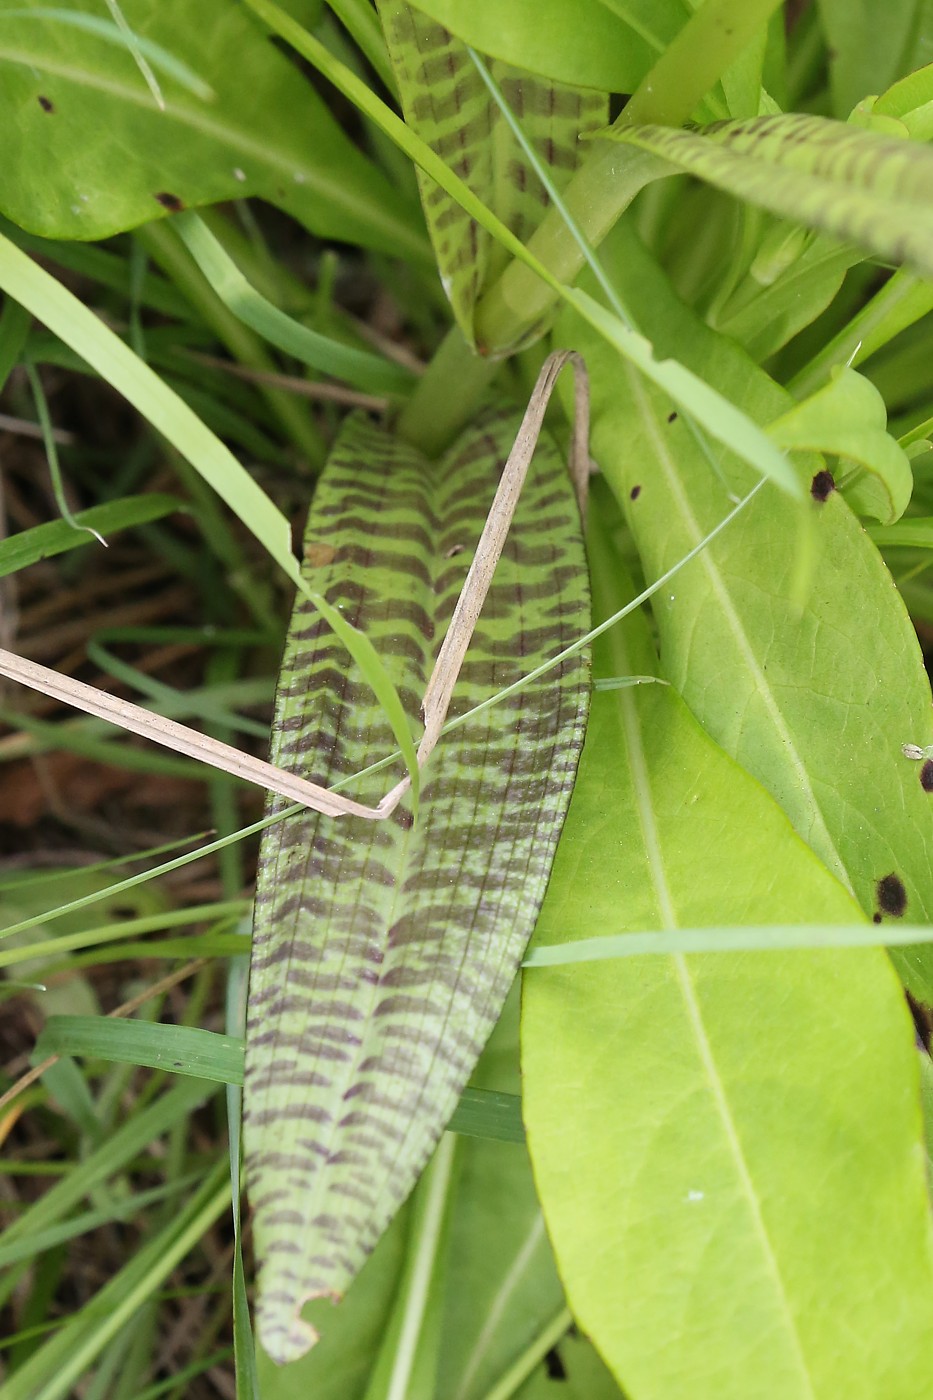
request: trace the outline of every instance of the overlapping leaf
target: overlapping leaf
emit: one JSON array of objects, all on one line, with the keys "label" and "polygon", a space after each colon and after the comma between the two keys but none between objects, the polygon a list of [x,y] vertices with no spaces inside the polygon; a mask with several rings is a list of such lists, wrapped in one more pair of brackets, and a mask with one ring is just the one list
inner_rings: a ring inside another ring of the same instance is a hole
[{"label": "overlapping leaf", "polygon": [[[23,228],[54,238],[95,239],[142,223],[183,206],[257,195],[290,212],[315,233],[423,260],[426,251],[417,213],[344,134],[322,100],[234,0],[122,0],[126,21],[142,38],[156,42],[200,80],[195,90],[170,73],[159,75],[165,109],[161,111],[129,49],[62,20],[54,7],[25,0],[0,12],[0,120],[7,135],[0,181],[0,209]],[[105,8],[94,0],[70,0],[77,19],[106,20]]]},{"label": "overlapping leaf", "polygon": [[[924,922],[933,917],[933,801],[900,746],[933,740],[929,685],[914,631],[880,556],[836,490],[819,457],[796,459],[811,490],[809,532],[802,531],[801,507],[766,486],[737,520],[657,600],[656,612],[666,670],[708,732],[776,797],[798,831],[873,917]],[[586,353],[594,390],[594,450],[627,515],[649,578],[660,576],[729,511],[732,492],[742,496],[752,483],[747,471],[726,453],[718,475],[707,454],[661,393],[629,371],[581,324],[565,330]],[[669,347],[760,422],[776,419],[791,407],[788,396],[736,347],[704,326],[674,297],[666,280],[635,239],[619,229],[617,274],[635,313],[651,323],[661,353]],[[933,962],[927,948],[893,954],[913,990],[933,1000]],[[800,549],[809,538],[809,587],[801,598]]]},{"label": "overlapping leaf", "polygon": [[[586,704],[586,664],[576,659],[443,739],[427,770],[417,823],[401,808],[386,823],[297,817],[269,829],[261,853],[246,1055],[245,1143],[259,1267],[258,1323],[264,1346],[279,1361],[301,1354],[314,1338],[297,1314],[308,1297],[342,1293],[424,1164],[496,1018],[539,907],[574,773]],[[317,494],[305,541],[306,578],[374,640],[413,720],[518,423],[510,411],[488,410],[436,466],[362,419],[352,420],[341,435]],[[453,701],[460,713],[579,636],[588,620],[585,568],[573,491],[555,448],[541,442]],[[328,785],[350,777],[393,746],[386,720],[356,670],[313,612],[300,602],[293,617],[276,708],[274,760]],[[352,796],[377,797],[389,786],[383,772],[352,788]]]},{"label": "overlapping leaf", "polygon": [[[540,221],[549,199],[474,65],[464,43],[404,0],[380,0],[379,8],[408,123],[519,238],[526,242]],[[605,122],[609,108],[605,96],[541,78],[498,61],[491,68],[512,110],[558,186],[565,184],[584,152],[579,143],[580,135],[594,132]],[[422,197],[443,282],[457,321],[468,341],[473,342],[473,310],[477,299],[506,266],[510,255],[435,182],[419,171]]]},{"label": "overlapping leaf", "polygon": [[748,120],[715,123],[697,132],[654,126],[612,129],[602,134],[607,139],[630,143],[670,162],[672,169],[688,172],[741,199],[860,246],[881,257],[910,265],[927,277],[933,275],[933,151],[922,145],[820,117],[798,114],[776,114]]},{"label": "overlapping leaf", "polygon": [[[921,1154],[916,1053],[903,997],[881,951],[867,950],[651,956],[526,973],[523,996],[523,1062],[527,1137],[559,1268],[575,1315],[629,1395],[657,1400],[744,1400],[759,1393],[788,1400],[834,1400],[841,1392],[865,1400],[913,1400],[933,1361],[933,1241]],[[769,796],[704,734],[674,690],[655,686],[596,694],[574,798],[535,936],[538,945],[612,932],[751,922],[852,921],[855,904],[795,834]],[[603,662],[613,674],[653,669],[644,620],[636,617]],[[614,586],[611,554],[595,564],[603,589]]]},{"label": "overlapping leaf", "polygon": [[619,0],[576,0],[572,8],[562,0],[415,0],[416,6],[481,51],[557,81],[583,85],[609,92],[631,92],[684,20],[684,11],[678,0],[638,0],[620,5]]}]

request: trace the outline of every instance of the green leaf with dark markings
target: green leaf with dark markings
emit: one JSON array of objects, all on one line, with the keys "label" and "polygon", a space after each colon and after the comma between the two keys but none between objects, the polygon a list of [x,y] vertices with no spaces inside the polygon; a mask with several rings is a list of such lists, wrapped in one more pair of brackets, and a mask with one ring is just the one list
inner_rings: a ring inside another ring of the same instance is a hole
[{"label": "green leaf with dark markings", "polygon": [[[472,191],[524,242],[532,235],[548,206],[548,197],[473,63],[466,46],[438,22],[401,0],[379,0],[379,9],[408,124],[467,183]],[[489,66],[516,117],[559,188],[565,185],[585,151],[578,137],[596,131],[608,120],[607,96],[536,76],[493,59]],[[511,255],[447,193],[419,169],[421,194],[442,280],[457,322],[469,343],[474,343],[473,310],[480,296],[502,273]]]},{"label": "green leaf with dark markings", "polygon": [[921,144],[820,117],[793,113],[714,123],[697,132],[650,125],[613,129],[600,133],[603,138],[632,144],[670,163],[671,173],[684,171],[752,204],[861,247],[882,258],[910,266],[926,277],[933,276],[933,151]]},{"label": "green leaf with dark markings", "polygon": [[[315,1337],[298,1315],[306,1299],[343,1293],[426,1162],[501,1008],[540,905],[576,769],[587,704],[588,664],[577,656],[442,739],[425,773],[418,823],[403,806],[385,823],[301,814],[267,830],[261,851],[246,1049],[244,1136],[259,1271],[258,1324],[263,1346],[280,1362],[303,1354]],[[511,410],[487,409],[438,464],[429,461],[363,418],[351,419],[338,440],[316,495],[305,538],[305,580],[369,635],[390,672],[413,722],[519,421]],[[451,714],[461,714],[577,639],[588,627],[589,605],[579,517],[568,475],[554,446],[542,438],[454,696]],[[367,685],[315,612],[301,599],[293,614],[276,705],[272,760],[329,786],[340,780],[355,799],[378,800],[395,775],[384,770],[352,784],[353,775],[394,748],[390,729]]]}]

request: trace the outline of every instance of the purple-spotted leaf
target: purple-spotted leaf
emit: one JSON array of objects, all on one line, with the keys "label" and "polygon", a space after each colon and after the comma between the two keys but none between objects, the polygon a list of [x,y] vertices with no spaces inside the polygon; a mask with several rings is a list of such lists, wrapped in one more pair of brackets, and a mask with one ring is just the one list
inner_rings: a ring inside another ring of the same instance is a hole
[{"label": "purple-spotted leaf", "polygon": [[[476,69],[465,45],[438,22],[401,0],[379,0],[379,10],[408,123],[518,237],[527,242],[548,206],[548,196]],[[523,130],[559,188],[567,182],[586,150],[579,136],[597,131],[608,119],[608,101],[605,94],[579,89],[491,60],[490,69]],[[419,170],[421,194],[442,280],[458,324],[469,343],[474,343],[473,310],[480,296],[502,273],[511,256],[455,200]],[[495,346],[497,354],[512,347]]]},{"label": "purple-spotted leaf", "polygon": [[[261,849],[246,1050],[244,1136],[259,1274],[258,1325],[263,1346],[280,1363],[302,1354],[315,1338],[299,1311],[311,1297],[341,1296],[424,1165],[498,1015],[540,905],[576,769],[588,696],[588,663],[578,657],[444,737],[425,771],[418,821],[402,806],[384,823],[301,814],[268,829]],[[305,536],[305,578],[372,638],[415,725],[427,679],[465,576],[519,419],[509,410],[485,411],[440,462],[433,463],[361,417],[345,427],[320,483]],[[541,439],[454,695],[452,714],[461,714],[577,639],[590,621],[579,517],[569,477],[553,444]],[[343,782],[394,748],[390,728],[358,671],[312,609],[299,600],[292,620],[277,697],[272,758],[325,785]],[[385,769],[348,788],[354,798],[377,800],[392,782]]]}]

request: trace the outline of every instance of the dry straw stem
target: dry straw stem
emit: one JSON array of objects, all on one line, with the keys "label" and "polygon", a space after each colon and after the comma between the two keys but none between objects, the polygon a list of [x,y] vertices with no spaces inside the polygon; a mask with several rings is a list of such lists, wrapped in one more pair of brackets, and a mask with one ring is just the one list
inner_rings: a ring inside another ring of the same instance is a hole
[{"label": "dry straw stem", "polygon": [[[439,739],[456,681],[499,559],[540,433],[546,408],[560,371],[570,362],[575,378],[574,422],[570,466],[582,512],[584,508],[588,475],[589,389],[583,358],[575,352],[563,350],[552,353],[543,365],[505,467],[470,568],[425,693],[422,708],[425,730],[417,754],[419,768],[423,769]],[[0,648],[0,673],[56,700],[100,718],[137,735],[330,816],[350,815],[378,821],[390,815],[411,785],[407,775],[374,807],[366,806],[169,719]]]}]

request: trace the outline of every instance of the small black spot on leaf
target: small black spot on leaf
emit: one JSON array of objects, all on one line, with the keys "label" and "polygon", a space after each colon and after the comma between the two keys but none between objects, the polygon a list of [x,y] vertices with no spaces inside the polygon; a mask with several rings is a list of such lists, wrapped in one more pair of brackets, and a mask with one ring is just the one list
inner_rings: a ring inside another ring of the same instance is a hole
[{"label": "small black spot on leaf", "polygon": [[933,760],[927,759],[923,764],[920,770],[920,783],[923,790],[928,793],[933,792]]},{"label": "small black spot on leaf", "polygon": [[630,495],[630,499],[634,501],[637,499],[641,491],[641,485],[635,485],[631,488]]},{"label": "small black spot on leaf", "polygon": [[835,489],[835,483],[832,473],[824,469],[815,474],[811,483],[811,495],[817,502],[824,502]]},{"label": "small black spot on leaf", "polygon": [[672,411],[667,417],[667,422],[672,423],[677,420],[679,414],[675,411]]},{"label": "small black spot on leaf", "polygon": [[903,882],[897,874],[891,873],[878,881],[876,888],[876,895],[879,912],[898,918],[904,915],[907,905],[907,894]]},{"label": "small black spot on leaf", "polygon": [[44,95],[39,95],[37,101],[44,112],[50,113],[55,110],[53,101]]},{"label": "small black spot on leaf", "polygon": [[882,923],[882,915],[877,912],[873,916],[873,923],[878,924]]},{"label": "small black spot on leaf", "polygon": [[183,201],[176,195],[169,192],[163,191],[155,194],[156,201],[166,209],[173,212],[178,212],[184,208]]},{"label": "small black spot on leaf", "polygon": [[544,1362],[548,1377],[550,1380],[559,1382],[567,1380],[567,1374],[566,1369],[557,1349],[553,1348],[545,1355]]}]

